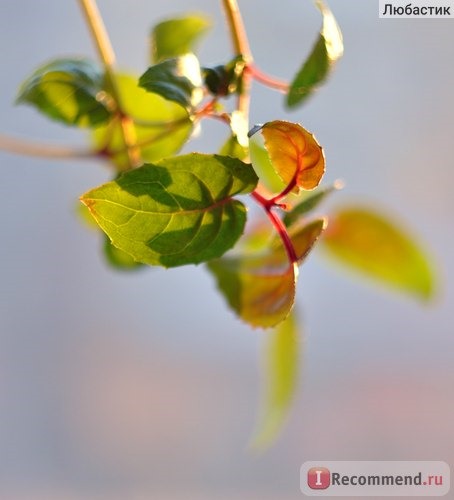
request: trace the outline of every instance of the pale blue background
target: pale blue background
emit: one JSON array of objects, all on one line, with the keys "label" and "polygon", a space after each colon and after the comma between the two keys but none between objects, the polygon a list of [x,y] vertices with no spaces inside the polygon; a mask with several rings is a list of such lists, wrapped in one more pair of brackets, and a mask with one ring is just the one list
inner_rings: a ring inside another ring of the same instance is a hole
[{"label": "pale blue background", "polygon": [[[346,179],[347,187],[336,201],[353,199],[382,206],[417,233],[436,259],[440,280],[440,297],[431,307],[421,307],[411,300],[377,289],[337,269],[315,254],[301,272],[298,303],[305,325],[303,384],[288,426],[276,446],[260,457],[245,450],[255,420],[259,394],[259,354],[264,334],[241,325],[214,290],[214,282],[201,267],[166,271],[158,269],[131,275],[114,274],[100,259],[98,237],[80,225],[72,212],[79,194],[108,178],[108,170],[94,162],[49,162],[0,153],[1,244],[0,249],[0,500],[107,499],[248,499],[299,499],[299,467],[306,460],[442,460],[454,463],[453,274],[453,193],[454,20],[379,20],[377,1],[331,0],[331,6],[344,30],[346,53],[330,83],[304,108],[288,115],[281,109],[282,96],[256,86],[252,110],[252,122],[283,118],[299,121],[316,133],[328,157],[327,180]],[[95,55],[75,1],[49,0],[24,1],[0,0],[0,132],[67,144],[83,144],[83,134],[46,121],[31,109],[11,105],[19,83],[35,66],[57,55]],[[230,45],[216,1],[206,0],[156,2],[139,0],[99,0],[122,67],[140,72],[146,67],[148,29],[156,19],[190,9],[213,15],[216,27],[199,53],[204,64],[218,64],[229,57]],[[256,60],[265,69],[286,78],[292,77],[314,40],[321,20],[309,1],[252,2],[241,1]],[[209,122],[192,148],[213,151],[226,134],[221,124]]]}]

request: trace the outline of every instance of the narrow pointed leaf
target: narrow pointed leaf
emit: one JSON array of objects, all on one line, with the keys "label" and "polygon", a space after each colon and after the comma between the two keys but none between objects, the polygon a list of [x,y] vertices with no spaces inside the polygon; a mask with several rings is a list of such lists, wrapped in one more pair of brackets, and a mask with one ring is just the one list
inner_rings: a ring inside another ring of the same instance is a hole
[{"label": "narrow pointed leaf", "polygon": [[79,59],[56,59],[40,67],[21,85],[16,102],[30,104],[50,118],[62,122],[67,125],[83,127],[91,127],[107,121],[110,117],[107,101],[106,94],[103,90],[103,74],[94,64],[87,60]]},{"label": "narrow pointed leaf", "polygon": [[324,246],[330,255],[343,264],[371,278],[388,285],[424,299],[430,298],[433,292],[433,276],[427,258],[418,245],[406,231],[398,227],[393,221],[378,213],[362,207],[351,207],[338,210],[330,220],[330,227],[323,239]]},{"label": "narrow pointed leaf", "polygon": [[230,156],[241,160],[245,160],[248,156],[248,148],[241,145],[238,141],[238,137],[232,134],[222,146],[219,152],[220,155]]},{"label": "narrow pointed leaf", "polygon": [[337,190],[342,189],[343,185],[342,181],[336,181],[333,185],[317,189],[317,190],[311,193],[284,215],[283,221],[286,226],[289,227],[299,220],[301,216],[305,215],[319,206],[329,195]]},{"label": "narrow pointed leaf", "polygon": [[293,192],[298,193],[300,189],[311,190],[318,186],[325,172],[325,159],[323,151],[314,136],[299,124],[277,120],[265,124],[261,129],[261,133],[264,137],[265,147],[275,170],[284,182],[285,185],[293,185]]},{"label": "narrow pointed leaf", "polygon": [[136,261],[152,265],[171,267],[188,264],[195,264],[219,257],[234,245],[243,232],[246,219],[246,209],[242,203],[232,198],[235,194],[251,192],[258,180],[251,166],[233,158],[193,153],[160,161],[125,173],[115,180],[88,192],[80,200],[88,206],[93,216],[112,241],[113,245],[127,253]]},{"label": "narrow pointed leaf", "polygon": [[[133,120],[132,129],[136,138],[142,162],[152,162],[177,153],[187,140],[193,128],[193,125],[186,110],[178,104],[167,100],[156,94],[149,93],[139,87],[135,76],[121,74],[116,77],[122,105],[125,111]],[[95,148],[102,151],[121,170],[129,168],[129,160],[123,135],[120,118],[116,115],[108,123],[93,130],[92,139]]]},{"label": "narrow pointed leaf", "polygon": [[202,83],[200,68],[197,58],[192,54],[186,54],[177,58],[169,59],[150,67],[139,79],[139,86],[143,88],[149,92],[157,94],[170,101],[176,102],[189,111],[191,111],[195,105],[199,103],[203,96],[203,92],[201,87]]},{"label": "narrow pointed leaf", "polygon": [[264,390],[263,400],[258,425],[252,440],[252,448],[263,449],[271,445],[280,433],[289,413],[298,385],[300,353],[299,354],[300,345],[298,333],[298,325],[294,311],[275,329],[269,333],[265,341],[263,368]]},{"label": "narrow pointed leaf", "polygon": [[199,40],[207,31],[211,25],[210,21],[206,17],[199,15],[189,15],[179,18],[166,20],[158,24],[153,28],[151,36],[151,42],[152,62],[156,63],[188,53],[195,52],[195,48]]},{"label": "narrow pointed leaf", "polygon": [[[231,257],[214,260],[207,265],[217,280],[218,287],[223,294],[231,308],[246,322],[252,326],[266,328],[273,327],[285,320],[293,307],[297,274],[296,265],[289,265],[286,253],[280,242],[276,240],[270,244],[270,251],[264,255],[240,257]],[[296,230],[290,235],[300,264],[305,259],[326,226],[325,219],[320,219]]]},{"label": "narrow pointed leaf", "polygon": [[323,24],[322,29],[311,53],[296,76],[291,84],[287,97],[287,107],[293,108],[303,103],[328,77],[333,68],[334,64],[343,54],[343,41],[341,31],[330,9],[321,1],[316,1],[316,5],[321,11],[323,18]]}]

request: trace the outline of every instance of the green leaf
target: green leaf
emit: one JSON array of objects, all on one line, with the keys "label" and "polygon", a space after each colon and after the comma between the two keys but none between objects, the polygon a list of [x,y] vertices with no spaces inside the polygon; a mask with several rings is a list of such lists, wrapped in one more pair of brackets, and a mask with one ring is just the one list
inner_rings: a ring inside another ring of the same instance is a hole
[{"label": "green leaf", "polygon": [[56,59],[40,67],[28,78],[21,85],[16,102],[29,104],[33,106],[39,111],[52,119],[62,122],[68,125],[83,127],[92,127],[108,120],[110,116],[107,96],[103,89],[103,74],[94,64],[87,60],[81,59]]},{"label": "green leaf", "polygon": [[[293,307],[297,274],[297,263],[289,265],[286,252],[277,237],[271,244],[268,253],[262,255],[235,257],[227,257],[209,262],[208,267],[215,277],[218,287],[230,306],[242,319],[253,327],[269,328],[275,326],[285,320]],[[299,264],[305,259],[326,226],[326,221],[321,218],[303,227],[298,228],[294,231],[290,235]]]},{"label": "green leaf", "polygon": [[[152,162],[177,153],[188,139],[193,127],[187,112],[178,104],[168,101],[156,94],[149,93],[137,86],[137,77],[121,74],[116,76],[117,84],[123,108],[126,114],[134,120],[133,129],[139,145],[141,157],[144,162]],[[115,116],[105,125],[93,130],[92,137],[95,148],[101,151],[122,170],[129,167],[129,161],[122,132],[121,117]]]},{"label": "green leaf", "polygon": [[363,207],[348,207],[337,211],[330,220],[330,226],[323,239],[324,246],[330,255],[349,267],[381,282],[424,299],[430,298],[433,293],[433,275],[427,258],[413,238],[393,222],[381,214]]},{"label": "green leaf", "polygon": [[342,189],[343,185],[342,181],[336,181],[333,185],[320,188],[304,197],[302,201],[295,206],[288,212],[284,216],[283,221],[286,226],[289,227],[299,220],[301,216],[305,215],[316,208],[332,193],[338,190]]},{"label": "green leaf", "polygon": [[246,67],[246,62],[242,56],[238,56],[225,65],[219,65],[212,68],[203,67],[203,73],[205,84],[210,93],[215,96],[225,97],[234,93],[240,93],[242,86],[242,79],[244,71]]},{"label": "green leaf", "polygon": [[299,365],[300,355],[299,350],[300,346],[298,332],[298,326],[294,311],[278,327],[268,334],[264,351],[263,373],[264,383],[264,393],[261,411],[258,424],[252,440],[252,447],[258,449],[264,449],[273,443],[282,429],[292,405],[298,385]]},{"label": "green leaf", "polygon": [[201,100],[203,96],[202,83],[202,79],[198,59],[192,54],[186,54],[177,58],[168,59],[150,67],[139,79],[139,86],[150,92],[157,94],[170,101],[178,103],[190,112]]},{"label": "green leaf", "polygon": [[285,187],[284,183],[280,177],[279,177],[274,168],[269,155],[265,147],[263,137],[261,133],[254,133],[249,140],[249,152],[251,161],[260,178],[260,182],[264,184],[269,191],[277,193],[283,190]]},{"label": "green leaf", "polygon": [[137,270],[143,268],[143,264],[135,261],[130,255],[116,247],[112,244],[109,238],[105,234],[104,239],[104,255],[108,264],[116,270],[125,271]]},{"label": "green leaf", "polygon": [[189,15],[179,18],[166,20],[158,24],[153,28],[151,36],[151,43],[152,61],[156,63],[188,53],[193,52],[196,45],[199,40],[207,31],[211,25],[210,21],[206,17],[199,15]]},{"label": "green leaf", "polygon": [[245,160],[248,156],[248,148],[241,145],[238,141],[237,136],[232,134],[222,146],[219,152],[220,155],[228,156],[240,159],[241,160]]},{"label": "green leaf", "polygon": [[162,160],[125,173],[115,180],[88,192],[80,200],[89,207],[93,216],[112,241],[113,245],[132,256],[137,261],[152,265],[171,267],[189,264],[195,264],[219,257],[234,245],[243,232],[246,219],[246,207],[240,202],[231,197],[237,194],[248,193],[254,189],[258,180],[251,166],[231,157],[194,153]]},{"label": "green leaf", "polygon": [[342,34],[338,25],[331,11],[323,2],[318,0],[316,4],[323,16],[323,24],[322,29],[315,45],[311,53],[294,79],[290,86],[286,103],[289,108],[294,108],[304,102],[317,88],[321,84],[327,79],[333,68],[335,63],[343,54],[343,43]]}]

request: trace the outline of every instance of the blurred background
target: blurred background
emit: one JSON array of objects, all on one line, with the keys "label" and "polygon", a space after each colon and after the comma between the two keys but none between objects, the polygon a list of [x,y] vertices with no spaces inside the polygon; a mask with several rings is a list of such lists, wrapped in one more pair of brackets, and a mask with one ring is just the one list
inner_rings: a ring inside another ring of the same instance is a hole
[{"label": "blurred background", "polygon": [[[276,445],[260,456],[248,450],[248,442],[256,420],[261,388],[260,355],[266,334],[245,327],[231,314],[204,268],[188,267],[174,270],[150,269],[133,274],[119,274],[107,268],[100,255],[101,239],[81,225],[73,212],[80,194],[109,178],[109,170],[94,162],[66,162],[27,158],[0,152],[0,500],[146,499],[168,500],[291,500],[303,497],[299,490],[299,468],[306,460],[441,460],[454,463],[453,265],[453,144],[454,20],[378,19],[378,1],[331,0],[330,4],[344,32],[345,54],[332,78],[305,107],[288,115],[282,108],[282,96],[259,86],[254,87],[252,123],[281,118],[298,121],[315,133],[327,152],[327,181],[343,178],[348,186],[329,203],[354,200],[378,205],[410,228],[427,247],[438,267],[439,295],[429,307],[373,286],[334,267],[315,251],[301,271],[298,300],[304,361],[298,398],[288,424]],[[39,64],[58,55],[95,55],[75,1],[37,0],[31,3],[1,0],[0,31],[0,132],[46,141],[83,145],[84,134],[45,120],[32,109],[12,105],[19,83]],[[199,54],[204,65],[223,63],[232,53],[218,2],[207,0],[153,2],[142,0],[98,0],[122,68],[142,73],[148,62],[147,34],[154,21],[190,10],[204,12],[213,18],[214,28]],[[320,27],[320,15],[309,1],[253,2],[244,0],[241,4],[256,61],[266,71],[291,79],[311,48]],[[190,150],[214,151],[227,135],[221,124],[208,122]]]}]

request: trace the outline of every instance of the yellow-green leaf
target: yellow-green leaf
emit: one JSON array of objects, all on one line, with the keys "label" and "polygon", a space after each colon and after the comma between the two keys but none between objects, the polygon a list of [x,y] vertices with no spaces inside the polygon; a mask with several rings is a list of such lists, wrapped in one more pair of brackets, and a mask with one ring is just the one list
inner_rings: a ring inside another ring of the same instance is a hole
[{"label": "yellow-green leaf", "polygon": [[330,9],[320,0],[315,2],[323,17],[323,23],[321,31],[311,53],[296,76],[291,84],[287,97],[287,107],[293,108],[303,103],[328,77],[333,68],[334,64],[343,54],[343,41],[341,31]]},{"label": "yellow-green leaf", "polygon": [[[186,110],[176,103],[169,101],[158,95],[146,92],[137,85],[137,77],[122,74],[117,76],[117,80],[122,106],[126,114],[133,119],[132,129],[137,140],[142,162],[152,162],[177,153],[188,139],[193,127],[192,123]],[[105,125],[94,129],[92,137],[96,149],[100,150],[115,163],[120,171],[129,167],[129,161],[121,125],[121,117],[115,116]]]},{"label": "yellow-green leaf", "polygon": [[325,172],[325,159],[323,151],[314,136],[300,125],[285,121],[277,120],[264,124],[261,129],[267,151],[274,168],[286,185],[294,185],[292,191],[298,193],[300,189],[311,190],[318,186]]},{"label": "yellow-green leaf", "polygon": [[298,325],[294,311],[277,328],[270,332],[265,340],[264,358],[262,371],[263,371],[264,386],[261,409],[258,424],[251,443],[253,448],[263,449],[273,443],[279,434],[285,422],[294,399],[298,384],[300,352],[300,345],[298,333]]},{"label": "yellow-green leaf", "polygon": [[324,246],[330,255],[349,267],[380,282],[424,299],[430,298],[433,292],[433,275],[427,257],[414,240],[405,230],[397,226],[393,221],[382,214],[363,207],[347,207],[337,211],[330,219],[330,226],[323,239]]},{"label": "yellow-green leaf", "polygon": [[90,191],[81,198],[99,225],[110,238],[114,246],[125,252],[138,262],[169,267],[199,263],[220,257],[234,245],[243,232],[246,219],[246,208],[242,203],[231,197],[237,194],[251,192],[255,187],[258,180],[251,166],[237,159],[223,156],[193,153],[185,155],[173,157],[126,172],[114,180]]},{"label": "yellow-green leaf", "polygon": [[151,43],[152,61],[155,63],[160,62],[166,59],[177,57],[187,53],[194,52],[195,47],[200,38],[204,35],[211,25],[210,21],[206,17],[199,15],[188,15],[183,17],[166,20],[159,23],[153,28],[151,36]]}]

